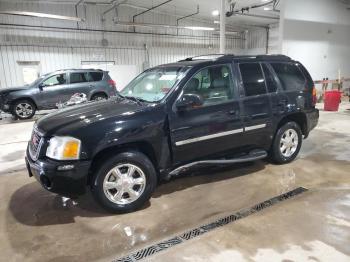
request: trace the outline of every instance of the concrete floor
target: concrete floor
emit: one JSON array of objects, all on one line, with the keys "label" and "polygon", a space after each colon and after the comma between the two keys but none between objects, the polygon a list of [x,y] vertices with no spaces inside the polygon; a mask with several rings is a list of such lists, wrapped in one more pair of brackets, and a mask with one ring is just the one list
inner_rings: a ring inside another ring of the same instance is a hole
[{"label": "concrete floor", "polygon": [[181,233],[187,230],[212,221],[300,186],[306,187],[310,191],[272,206],[252,215],[149,257],[150,261],[328,261],[350,261],[350,120],[349,104],[344,104],[340,113],[321,112],[320,124],[304,142],[299,158],[291,164],[280,166],[274,165],[261,161],[213,171],[203,170],[192,175],[175,179],[159,186],[154,195],[144,209],[134,213],[121,215],[110,215],[96,205],[89,194],[76,203],[45,191],[34,180],[29,178],[24,170],[23,160],[17,158],[23,155],[24,142],[30,134],[32,122],[0,125],[0,135],[5,143],[0,143],[0,261],[109,261],[127,255],[131,252]]}]

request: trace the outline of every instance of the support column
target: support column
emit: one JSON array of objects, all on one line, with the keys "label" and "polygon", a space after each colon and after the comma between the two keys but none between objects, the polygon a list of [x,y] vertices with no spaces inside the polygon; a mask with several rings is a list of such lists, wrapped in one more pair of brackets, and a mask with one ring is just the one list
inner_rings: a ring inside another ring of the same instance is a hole
[{"label": "support column", "polygon": [[225,53],[225,45],[226,43],[225,34],[226,28],[225,30],[226,20],[226,14],[225,1],[227,0],[221,0],[220,17],[220,53],[223,54]]}]

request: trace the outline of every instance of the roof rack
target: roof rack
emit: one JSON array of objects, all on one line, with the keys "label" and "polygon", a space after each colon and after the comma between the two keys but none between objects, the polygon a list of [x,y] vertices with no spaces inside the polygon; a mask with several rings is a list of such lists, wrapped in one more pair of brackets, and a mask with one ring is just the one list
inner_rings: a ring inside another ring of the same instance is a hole
[{"label": "roof rack", "polygon": [[208,54],[204,55],[196,56],[186,58],[186,59],[181,60],[178,62],[188,61],[205,60],[211,60],[218,59],[222,57],[224,57],[227,55],[223,54]]},{"label": "roof rack", "polygon": [[259,55],[255,56],[253,55],[249,55],[243,56],[245,55],[240,56],[236,56],[233,54],[207,54],[209,55],[204,55],[191,57],[178,61],[180,62],[187,61],[206,60],[215,60],[241,58],[263,60],[267,60],[272,61],[270,60],[277,61],[288,61],[292,60],[291,58],[285,55],[276,54],[272,55]]},{"label": "roof rack", "polygon": [[275,55],[258,55],[257,54],[256,59],[263,60],[268,60],[285,61],[290,61],[291,59],[291,58],[285,55],[275,54],[277,55],[273,54]]}]

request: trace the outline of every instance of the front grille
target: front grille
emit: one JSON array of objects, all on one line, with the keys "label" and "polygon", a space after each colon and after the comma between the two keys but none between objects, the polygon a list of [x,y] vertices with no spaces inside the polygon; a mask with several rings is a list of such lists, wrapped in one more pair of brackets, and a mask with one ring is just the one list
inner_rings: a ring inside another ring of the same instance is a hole
[{"label": "front grille", "polygon": [[33,130],[30,141],[29,142],[29,152],[30,156],[33,160],[37,160],[40,152],[41,147],[43,142],[43,138],[42,134],[38,131],[36,127],[34,127]]}]

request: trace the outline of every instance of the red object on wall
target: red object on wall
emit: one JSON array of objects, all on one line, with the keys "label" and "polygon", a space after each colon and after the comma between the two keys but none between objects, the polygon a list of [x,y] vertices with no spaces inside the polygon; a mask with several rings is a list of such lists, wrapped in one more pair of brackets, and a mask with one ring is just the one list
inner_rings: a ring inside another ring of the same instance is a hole
[{"label": "red object on wall", "polygon": [[332,90],[330,91],[326,91],[325,93],[324,110],[327,111],[338,111],[340,102],[341,100],[341,91],[336,90]]}]

